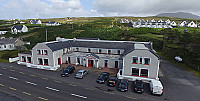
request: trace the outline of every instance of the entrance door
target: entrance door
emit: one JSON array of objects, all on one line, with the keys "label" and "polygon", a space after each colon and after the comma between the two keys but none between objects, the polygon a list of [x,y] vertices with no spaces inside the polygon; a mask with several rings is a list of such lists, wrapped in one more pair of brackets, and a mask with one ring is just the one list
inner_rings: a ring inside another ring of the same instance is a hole
[{"label": "entrance door", "polygon": [[62,64],[61,63],[61,58],[58,58],[58,65]]},{"label": "entrance door", "polygon": [[118,61],[115,61],[115,68],[118,68]]},{"label": "entrance door", "polygon": [[93,67],[93,60],[88,60],[88,67]]},{"label": "entrance door", "polygon": [[71,64],[70,57],[68,57],[68,63]]}]

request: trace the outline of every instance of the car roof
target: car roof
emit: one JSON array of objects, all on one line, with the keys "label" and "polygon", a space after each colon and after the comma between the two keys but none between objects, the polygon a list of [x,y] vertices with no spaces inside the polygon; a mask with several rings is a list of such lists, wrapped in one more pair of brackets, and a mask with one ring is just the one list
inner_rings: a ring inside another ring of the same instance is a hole
[{"label": "car roof", "polygon": [[110,79],[116,79],[116,76],[111,76]]},{"label": "car roof", "polygon": [[124,82],[127,83],[129,81],[125,79],[121,79],[123,80],[120,80],[120,82]]},{"label": "car roof", "polygon": [[107,72],[103,72],[100,74],[110,74]]}]

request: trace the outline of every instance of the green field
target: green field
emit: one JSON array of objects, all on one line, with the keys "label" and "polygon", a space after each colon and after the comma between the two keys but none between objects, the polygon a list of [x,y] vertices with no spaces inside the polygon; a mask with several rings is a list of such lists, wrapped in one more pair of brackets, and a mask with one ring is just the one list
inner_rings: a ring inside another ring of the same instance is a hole
[{"label": "green field", "polygon": [[[63,24],[59,26],[40,26],[40,28],[35,28],[31,25],[27,24],[27,26],[33,28],[33,29],[26,33],[20,33],[16,35],[8,34],[4,36],[9,37],[17,37],[22,36],[24,41],[31,42],[31,45],[26,48],[30,49],[38,43],[41,42],[45,42],[46,29],[48,33],[48,41],[54,41],[57,36],[65,38],[83,37],[94,38],[99,38],[103,40],[115,40],[138,41],[152,41],[154,49],[162,56],[169,60],[175,61],[174,58],[175,56],[179,56],[183,58],[183,61],[180,66],[184,68],[188,68],[189,70],[198,71],[198,66],[200,66],[200,58],[199,60],[200,54],[200,28],[187,28],[187,33],[183,33],[185,28],[181,27],[172,29],[154,28],[127,28],[127,25],[119,23],[121,18],[132,19],[134,22],[138,19],[149,19],[147,20],[153,19],[158,20],[160,19],[165,20],[169,19],[172,21],[176,21],[177,23],[183,20],[192,21],[194,19],[169,18],[171,17],[82,17],[78,18],[74,18],[70,19],[65,18],[49,19],[42,19],[41,18],[42,22],[53,21],[61,22]],[[199,72],[195,73],[200,75]],[[123,26],[120,28],[117,26]]]}]

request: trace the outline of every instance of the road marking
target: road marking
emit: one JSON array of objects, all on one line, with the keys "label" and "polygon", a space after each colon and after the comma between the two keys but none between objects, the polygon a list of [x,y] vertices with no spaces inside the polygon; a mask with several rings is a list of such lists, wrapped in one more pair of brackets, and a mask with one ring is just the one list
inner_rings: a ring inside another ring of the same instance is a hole
[{"label": "road marking", "polygon": [[11,65],[10,67],[12,67]]},{"label": "road marking", "polygon": [[60,81],[55,81],[53,82],[62,83],[61,81]]},{"label": "road marking", "polygon": [[136,100],[137,98],[130,97],[128,96],[124,96],[127,98]]},{"label": "road marking", "polygon": [[48,80],[47,78],[40,77],[43,79]]},{"label": "road marking", "polygon": [[70,94],[73,96],[74,96],[86,99],[87,97],[75,94]]},{"label": "road marking", "polygon": [[49,87],[45,87],[48,89],[53,90],[58,92],[60,90],[56,89]]},{"label": "road marking", "polygon": [[70,84],[68,85],[72,86],[76,86],[78,85]]},{"label": "road marking", "polygon": [[37,97],[40,99],[47,101],[48,99],[43,98],[41,97]]},{"label": "road marking", "polygon": [[16,70],[10,69],[10,71],[14,71]]},{"label": "road marking", "polygon": [[17,91],[15,90],[17,89],[10,87],[9,87],[9,89]]},{"label": "road marking", "polygon": [[29,76],[36,77],[35,75],[31,75]]},{"label": "road marking", "polygon": [[2,69],[7,69],[3,67],[2,67]]},{"label": "road marking", "polygon": [[10,79],[18,80],[18,78],[13,77],[9,76]]},{"label": "road marking", "polygon": [[0,76],[2,75],[1,73]]},{"label": "road marking", "polygon": [[32,95],[30,93],[24,92],[23,93],[27,95]]},{"label": "road marking", "polygon": [[34,83],[31,83],[33,82],[26,81],[26,83],[36,86],[38,84]]},{"label": "road marking", "polygon": [[2,84],[0,84],[0,86],[5,86]]},{"label": "road marking", "polygon": [[90,90],[94,90],[96,89],[88,88],[84,88]]},{"label": "road marking", "polygon": [[18,73],[25,74],[24,72],[20,72]]},{"label": "road marking", "polygon": [[114,93],[104,92],[105,93],[114,95]]}]

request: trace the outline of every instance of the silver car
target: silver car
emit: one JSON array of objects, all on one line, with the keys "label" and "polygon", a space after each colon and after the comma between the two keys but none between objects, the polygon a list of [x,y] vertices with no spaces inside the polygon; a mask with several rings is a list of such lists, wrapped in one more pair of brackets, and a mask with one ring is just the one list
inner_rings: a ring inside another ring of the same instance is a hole
[{"label": "silver car", "polygon": [[80,78],[81,79],[85,77],[88,73],[88,70],[80,70],[76,73],[75,78]]}]

